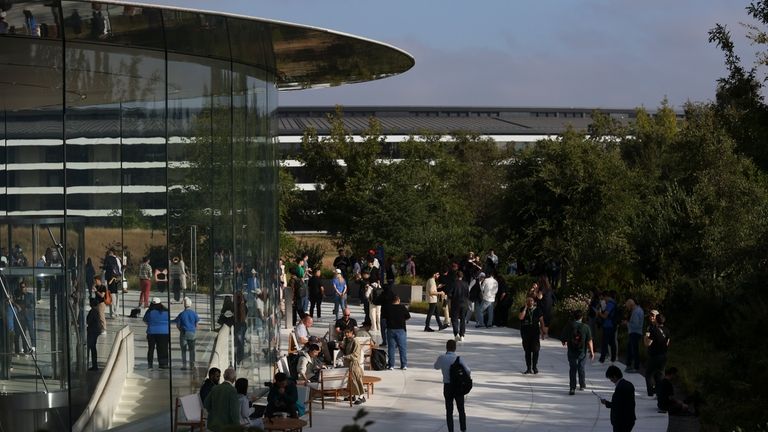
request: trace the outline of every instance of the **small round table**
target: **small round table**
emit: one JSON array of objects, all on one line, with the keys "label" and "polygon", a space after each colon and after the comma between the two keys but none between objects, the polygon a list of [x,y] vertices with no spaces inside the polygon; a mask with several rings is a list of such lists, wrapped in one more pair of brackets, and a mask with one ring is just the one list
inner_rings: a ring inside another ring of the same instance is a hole
[{"label": "small round table", "polygon": [[370,398],[370,395],[374,393],[374,387],[375,383],[381,382],[381,378],[376,376],[366,376],[364,375],[362,380],[365,387],[368,398]]},{"label": "small round table", "polygon": [[275,431],[292,432],[303,431],[303,427],[307,426],[307,422],[301,419],[286,417],[275,417],[271,418],[264,418],[263,422],[265,431]]}]

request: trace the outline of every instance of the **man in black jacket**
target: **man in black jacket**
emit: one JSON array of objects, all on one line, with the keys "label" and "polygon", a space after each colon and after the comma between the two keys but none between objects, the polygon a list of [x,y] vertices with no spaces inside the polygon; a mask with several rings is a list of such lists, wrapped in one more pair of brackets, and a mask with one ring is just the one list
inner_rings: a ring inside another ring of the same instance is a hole
[{"label": "man in black jacket", "polygon": [[617,366],[611,365],[606,372],[606,377],[615,384],[615,390],[610,401],[601,398],[601,403],[611,410],[610,417],[614,432],[629,432],[633,429],[636,419],[635,410],[634,387],[632,383],[624,379],[621,371]]},{"label": "man in black jacket", "polygon": [[453,328],[454,337],[456,341],[463,341],[465,336],[466,324],[465,320],[466,316],[467,306],[469,302],[469,290],[467,282],[463,280],[463,273],[457,270],[454,275],[454,284],[450,296],[450,311],[451,321]]},{"label": "man in black jacket", "polygon": [[406,307],[400,303],[399,297],[395,295],[386,313],[387,317],[388,353],[388,370],[393,370],[395,362],[394,356],[395,352],[395,346],[397,346],[399,352],[401,369],[407,370],[407,344],[406,321],[410,318],[410,314]]}]

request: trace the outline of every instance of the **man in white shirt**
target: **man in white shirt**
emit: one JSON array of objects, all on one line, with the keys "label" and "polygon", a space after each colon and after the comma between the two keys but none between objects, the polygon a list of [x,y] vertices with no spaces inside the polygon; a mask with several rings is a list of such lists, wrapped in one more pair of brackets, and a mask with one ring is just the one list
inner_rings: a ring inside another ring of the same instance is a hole
[{"label": "man in white shirt", "polygon": [[312,327],[313,323],[312,317],[308,315],[305,315],[301,322],[296,326],[294,331],[297,341],[299,345],[296,349],[300,349],[306,345],[309,340],[309,336],[308,329]]},{"label": "man in white shirt", "polygon": [[[466,416],[464,406],[464,395],[459,392],[454,391],[454,387],[450,379],[450,370],[457,358],[456,352],[456,341],[450,338],[446,343],[446,353],[439,356],[434,364],[434,368],[442,370],[443,392],[445,401],[447,426],[449,432],[454,432],[453,411],[454,399],[459,413],[460,430],[463,432],[467,430],[466,423]],[[459,356],[459,362],[465,369],[468,375],[472,373],[464,361]]]},{"label": "man in white shirt", "polygon": [[[488,275],[482,282],[481,288],[482,292],[482,302],[479,311],[476,311],[477,327],[481,327],[484,326],[489,328],[492,327],[494,315],[493,317],[495,297],[498,290],[498,281],[494,280],[493,275]],[[488,310],[488,319],[487,324],[484,320],[484,314],[485,310]]]}]

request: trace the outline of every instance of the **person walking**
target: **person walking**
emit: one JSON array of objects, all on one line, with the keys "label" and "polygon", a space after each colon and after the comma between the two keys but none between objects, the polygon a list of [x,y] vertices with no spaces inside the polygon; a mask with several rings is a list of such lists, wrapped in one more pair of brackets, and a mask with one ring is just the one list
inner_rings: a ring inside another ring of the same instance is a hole
[{"label": "person walking", "polygon": [[321,318],[321,307],[324,293],[324,289],[322,285],[321,270],[316,268],[313,275],[307,282],[310,305],[309,308],[309,315],[313,316],[316,307],[317,313],[317,319]]},{"label": "person walking", "polygon": [[200,320],[198,314],[192,308],[192,303],[191,299],[185,297],[183,300],[184,309],[174,320],[180,332],[180,344],[182,360],[182,365],[181,370],[187,370],[187,351],[189,351],[190,368],[195,368],[195,350],[196,330]]},{"label": "person walking", "polygon": [[138,276],[140,288],[139,307],[149,308],[149,299],[151,287],[152,272],[152,268],[149,262],[149,257],[147,256],[142,259],[142,263],[140,264]]},{"label": "person walking", "polygon": [[579,387],[583,392],[586,388],[584,362],[586,358],[587,353],[589,353],[590,359],[594,359],[594,350],[591,333],[589,328],[586,324],[582,323],[583,313],[580,309],[573,313],[573,320],[563,332],[562,340],[562,345],[567,347],[567,356],[569,364],[569,395],[574,395],[576,386],[576,376],[578,376]]},{"label": "person walking", "polygon": [[[483,278],[484,273],[481,273],[479,277],[482,279],[481,289],[482,295],[482,300],[480,304],[480,310],[476,312],[476,317],[477,327],[485,327],[490,328],[493,326],[494,316],[494,304],[498,287],[498,283],[491,274]],[[488,318],[486,321],[484,316],[486,309],[488,312]]]},{"label": "person walking", "polygon": [[470,369],[462,359],[456,355],[456,350],[457,344],[455,339],[450,339],[446,341],[446,353],[439,356],[434,364],[434,369],[440,369],[442,373],[443,393],[445,404],[448,432],[454,432],[453,407],[455,401],[459,417],[460,430],[463,432],[467,430],[465,409],[464,402],[464,394],[456,390],[450,378],[450,370],[452,365],[458,360],[468,374],[471,374]]},{"label": "person walking", "polygon": [[148,349],[147,353],[148,369],[153,369],[153,360],[155,349],[157,347],[157,356],[160,369],[168,369],[169,345],[169,328],[170,322],[169,311],[162,303],[160,298],[154,297],[149,308],[142,319],[147,325],[147,331]]},{"label": "person walking", "polygon": [[632,383],[624,379],[621,371],[616,365],[610,365],[606,371],[605,375],[611,382],[615,384],[615,390],[610,401],[601,397],[601,403],[610,409],[610,419],[614,432],[630,432],[633,428],[636,420],[635,409],[634,387]]},{"label": "person walking", "polygon": [[440,276],[439,272],[435,272],[431,278],[426,282],[426,289],[428,296],[428,300],[429,308],[427,313],[424,331],[429,332],[435,331],[430,326],[430,322],[433,315],[434,315],[439,330],[443,330],[444,328],[448,327],[448,323],[442,324],[437,309],[438,296],[437,285],[437,280]]},{"label": "person walking", "polygon": [[395,347],[397,346],[399,353],[401,369],[407,371],[407,342],[406,321],[410,318],[410,314],[406,307],[400,303],[400,298],[395,295],[392,303],[387,312],[388,357],[388,370],[393,370],[395,363],[394,357],[395,353]]},{"label": "person walking", "polygon": [[526,304],[521,308],[519,316],[521,323],[520,332],[525,355],[526,370],[523,374],[538,374],[538,370],[537,366],[540,348],[540,338],[544,336],[544,321],[541,309],[537,306],[534,298],[530,296],[526,298]]},{"label": "person walking", "polygon": [[466,317],[469,301],[469,288],[467,282],[463,280],[463,271],[456,271],[454,274],[454,281],[453,288],[450,293],[450,314],[452,318],[451,322],[452,324],[454,337],[456,341],[464,341],[466,326]]}]

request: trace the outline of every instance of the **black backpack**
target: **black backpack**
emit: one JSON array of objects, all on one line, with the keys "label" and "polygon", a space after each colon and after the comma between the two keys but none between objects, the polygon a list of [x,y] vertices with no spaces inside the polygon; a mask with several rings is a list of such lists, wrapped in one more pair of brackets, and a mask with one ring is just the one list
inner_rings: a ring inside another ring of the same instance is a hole
[{"label": "black backpack", "polygon": [[584,342],[584,336],[582,328],[582,324],[578,323],[574,323],[572,331],[570,336],[567,341],[568,349],[573,350],[581,350]]},{"label": "black backpack", "polygon": [[298,366],[300,359],[302,355],[297,353],[289,353],[287,356],[287,360],[289,372],[289,378],[294,379],[294,380],[298,379]]},{"label": "black backpack", "polygon": [[469,374],[460,361],[460,357],[457,357],[454,363],[450,367],[450,380],[455,392],[460,395],[465,395],[469,393],[473,386],[473,382]]},{"label": "black backpack", "polygon": [[387,367],[387,354],[385,350],[379,349],[373,349],[371,352],[371,368],[374,370],[385,370]]},{"label": "black backpack", "polygon": [[374,288],[373,288],[371,296],[371,303],[378,306],[382,305],[383,299],[384,301],[383,296],[384,291],[383,287],[379,284],[377,284],[378,286]]}]

